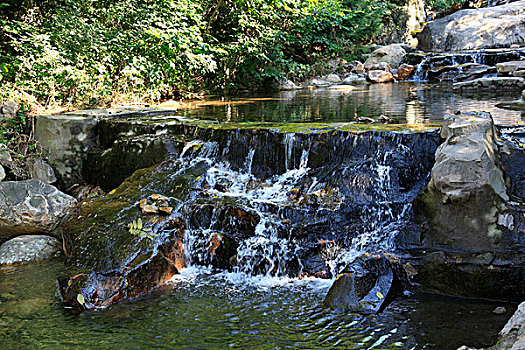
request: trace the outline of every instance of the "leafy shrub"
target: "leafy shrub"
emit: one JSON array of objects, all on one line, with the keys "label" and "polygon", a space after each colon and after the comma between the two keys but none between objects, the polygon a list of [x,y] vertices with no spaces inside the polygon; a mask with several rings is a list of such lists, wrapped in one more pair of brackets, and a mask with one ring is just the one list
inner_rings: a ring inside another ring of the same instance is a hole
[{"label": "leafy shrub", "polygon": [[291,78],[304,78],[311,74],[312,67],[333,57],[358,57],[364,44],[370,43],[381,30],[385,18],[394,6],[386,1],[354,0],[144,0],[39,0],[9,0],[0,5],[4,14],[0,16],[0,78],[5,85],[27,93],[45,106],[61,105],[86,106],[106,105],[114,101],[151,101],[172,97],[188,97],[203,91],[220,92],[249,88],[254,89],[269,88],[286,74]]}]

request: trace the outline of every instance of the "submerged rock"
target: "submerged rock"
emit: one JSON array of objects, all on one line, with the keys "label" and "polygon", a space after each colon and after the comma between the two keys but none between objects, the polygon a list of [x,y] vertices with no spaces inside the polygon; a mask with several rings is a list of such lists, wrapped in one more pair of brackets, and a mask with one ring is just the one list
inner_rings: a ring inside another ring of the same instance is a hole
[{"label": "submerged rock", "polygon": [[24,235],[9,240],[0,245],[0,265],[9,264],[22,263],[46,259],[51,257],[61,250],[60,242],[54,237],[42,235]]},{"label": "submerged rock", "polygon": [[371,253],[359,257],[338,275],[334,283],[330,289],[324,301],[324,305],[334,308],[340,308],[345,309],[351,312],[356,312],[368,314],[372,313],[374,314],[378,313],[384,309],[392,299],[402,293],[403,289],[402,281],[406,281],[406,277],[402,268],[391,261],[388,257],[383,254],[377,254]]},{"label": "submerged rock", "polygon": [[451,15],[429,22],[418,36],[418,48],[425,51],[449,51],[509,47],[514,44],[524,45],[525,41],[524,25],[525,21],[525,1],[521,0],[501,6],[486,8],[461,10]]},{"label": "submerged rock", "polygon": [[39,233],[52,234],[57,227],[61,219],[65,217],[73,209],[76,204],[76,200],[72,197],[61,192],[54,187],[36,179],[16,182],[10,181],[0,182],[0,241],[18,235]]}]

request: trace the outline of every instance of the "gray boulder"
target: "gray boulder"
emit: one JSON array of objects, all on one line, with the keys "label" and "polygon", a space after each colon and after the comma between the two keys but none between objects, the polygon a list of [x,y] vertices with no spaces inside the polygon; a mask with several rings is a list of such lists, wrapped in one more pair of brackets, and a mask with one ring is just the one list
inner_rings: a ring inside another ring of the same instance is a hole
[{"label": "gray boulder", "polygon": [[335,74],[331,73],[333,74],[328,74],[324,76],[323,76],[319,79],[332,83],[341,83],[342,80],[341,79],[339,76],[340,75]]},{"label": "gray boulder", "polygon": [[289,80],[285,80],[279,83],[279,90],[284,91],[296,90],[300,88],[300,87],[296,85],[293,81]]},{"label": "gray boulder", "polygon": [[476,9],[466,9],[428,23],[418,37],[418,48],[425,51],[451,51],[490,48],[509,47],[514,44],[525,45],[525,1],[523,0],[500,6]]},{"label": "gray boulder", "polygon": [[498,73],[512,73],[519,70],[525,70],[525,61],[509,61],[507,62],[498,63],[497,62],[496,67]]},{"label": "gray boulder", "polygon": [[4,168],[3,169],[2,165],[0,165],[0,182],[4,180],[6,176],[6,174]]},{"label": "gray boulder", "polygon": [[392,45],[385,46],[373,51],[369,58],[364,62],[365,66],[371,66],[376,65],[380,63],[386,63],[391,68],[395,69],[399,67],[403,61],[406,54],[406,52],[403,47],[399,44],[390,44]]},{"label": "gray boulder", "polygon": [[19,107],[17,103],[13,101],[8,100],[3,102],[0,105],[0,120],[14,118],[16,115],[19,109]]},{"label": "gray boulder", "polygon": [[505,210],[505,203],[509,200],[499,158],[493,122],[489,113],[463,113],[458,115],[450,115],[446,117],[440,135],[447,140],[436,151],[436,161],[431,173],[431,180],[425,192],[418,197],[423,205],[422,215],[428,222],[430,232],[425,235],[425,242],[427,246],[452,249],[456,251],[479,252],[487,249],[502,250],[506,243],[500,227],[497,226],[498,214]]},{"label": "gray boulder", "polygon": [[36,179],[14,182],[12,181],[0,182],[0,242],[14,236],[25,234],[30,234],[41,233],[52,234],[61,219],[71,211],[76,204],[76,200],[72,197],[61,192],[54,187]]},{"label": "gray boulder", "polygon": [[0,246],[0,265],[19,263],[42,260],[52,257],[55,254],[60,251],[61,246],[59,241],[54,237],[43,235],[24,235],[8,240]]}]

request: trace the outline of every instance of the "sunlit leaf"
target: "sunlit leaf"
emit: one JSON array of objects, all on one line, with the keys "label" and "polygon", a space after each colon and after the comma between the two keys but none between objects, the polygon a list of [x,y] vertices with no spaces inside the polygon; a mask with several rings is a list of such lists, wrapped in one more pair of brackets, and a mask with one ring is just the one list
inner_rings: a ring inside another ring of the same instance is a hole
[{"label": "sunlit leaf", "polygon": [[85,303],[85,299],[83,295],[81,294],[77,294],[77,300],[79,304],[83,306]]},{"label": "sunlit leaf", "polygon": [[376,294],[376,296],[380,299],[384,299],[384,296],[381,292],[377,291]]}]

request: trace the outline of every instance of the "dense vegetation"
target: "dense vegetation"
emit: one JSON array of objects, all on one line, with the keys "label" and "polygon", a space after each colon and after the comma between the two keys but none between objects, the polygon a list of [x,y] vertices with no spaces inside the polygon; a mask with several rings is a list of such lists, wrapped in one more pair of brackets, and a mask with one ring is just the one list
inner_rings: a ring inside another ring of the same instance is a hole
[{"label": "dense vegetation", "polygon": [[378,0],[156,0],[7,0],[0,3],[0,77],[2,84],[0,100],[9,97],[48,107],[69,105],[77,107],[103,105],[120,102],[149,101],[175,97],[186,97],[205,92],[221,93],[238,90],[271,88],[282,77],[303,79],[316,70],[320,72],[333,57],[354,58],[363,54],[363,45],[371,43],[384,33],[384,25],[398,14],[391,13],[399,4]]}]

